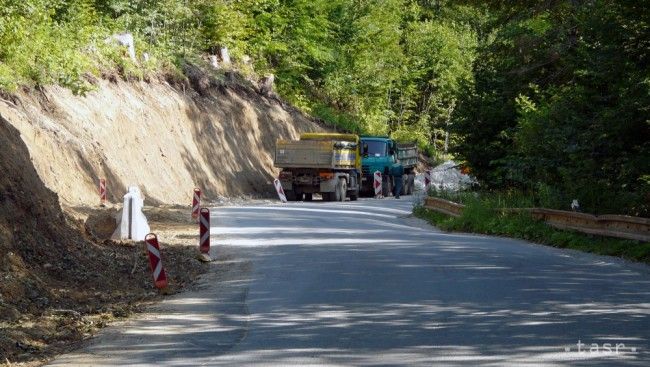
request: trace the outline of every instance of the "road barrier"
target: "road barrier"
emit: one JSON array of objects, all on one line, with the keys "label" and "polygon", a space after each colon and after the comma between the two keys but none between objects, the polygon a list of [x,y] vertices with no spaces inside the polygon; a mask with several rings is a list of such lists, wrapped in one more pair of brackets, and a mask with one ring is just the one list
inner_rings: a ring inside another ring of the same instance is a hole
[{"label": "road barrier", "polygon": [[192,219],[197,219],[199,216],[200,205],[201,197],[201,191],[199,188],[195,188],[193,194],[192,207],[192,211],[191,215]]},{"label": "road barrier", "polygon": [[597,216],[589,214],[575,212],[538,208],[525,209],[530,212],[534,218],[541,220],[554,227],[562,229],[574,230],[584,233],[650,242],[650,219],[637,217],[618,215],[607,215]]},{"label": "road barrier", "polygon": [[425,208],[439,212],[448,215],[455,217],[461,217],[464,205],[460,204],[450,201],[439,198],[433,197],[427,197],[425,203]]},{"label": "road barrier", "polygon": [[105,207],[107,194],[106,191],[106,181],[104,178],[100,178],[99,181],[99,185],[100,205]]},{"label": "road barrier", "polygon": [[[503,208],[495,210],[502,212],[527,212],[531,214],[533,218],[543,221],[547,224],[559,229],[571,230],[589,234],[650,242],[650,218],[646,218],[618,215],[603,215],[599,216],[583,213],[542,208]],[[425,208],[456,217],[461,216],[464,205],[438,198],[432,197],[428,197],[425,202]]]},{"label": "road barrier", "polygon": [[150,267],[152,271],[153,275],[154,284],[156,288],[161,289],[165,289],[168,285],[167,279],[165,271],[163,267],[159,244],[158,243],[157,236],[153,233],[149,233],[145,238],[147,249],[149,255]]},{"label": "road barrier", "polygon": [[282,185],[279,179],[275,179],[274,182],[274,186],[277,192],[278,196],[281,201],[281,202],[285,203],[288,201],[287,200],[286,196],[282,187]]},{"label": "road barrier", "polygon": [[210,212],[208,208],[201,208],[200,213],[200,234],[199,249],[202,254],[209,254],[210,246]]},{"label": "road barrier", "polygon": [[115,240],[128,240],[143,241],[150,231],[150,227],[146,218],[143,212],[144,200],[138,187],[136,186],[129,186],[128,191],[123,198],[123,206],[121,210],[118,214],[119,222],[116,229],[111,238]]},{"label": "road barrier", "polygon": [[375,170],[374,175],[374,180],[373,184],[375,196],[375,198],[381,198],[383,197],[382,188],[382,176],[381,172]]}]

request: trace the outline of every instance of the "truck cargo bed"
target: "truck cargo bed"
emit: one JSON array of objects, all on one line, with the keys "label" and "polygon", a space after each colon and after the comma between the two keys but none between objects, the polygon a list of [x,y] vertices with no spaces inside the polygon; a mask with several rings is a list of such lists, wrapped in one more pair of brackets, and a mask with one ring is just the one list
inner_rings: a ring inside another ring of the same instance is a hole
[{"label": "truck cargo bed", "polygon": [[305,140],[293,141],[279,140],[276,145],[274,165],[279,168],[299,168],[303,167],[316,168],[351,169],[355,167],[356,155],[355,146],[350,146],[349,143],[332,140]]},{"label": "truck cargo bed", "polygon": [[418,162],[418,151],[416,143],[397,143],[397,156],[401,164],[406,168],[415,167]]}]

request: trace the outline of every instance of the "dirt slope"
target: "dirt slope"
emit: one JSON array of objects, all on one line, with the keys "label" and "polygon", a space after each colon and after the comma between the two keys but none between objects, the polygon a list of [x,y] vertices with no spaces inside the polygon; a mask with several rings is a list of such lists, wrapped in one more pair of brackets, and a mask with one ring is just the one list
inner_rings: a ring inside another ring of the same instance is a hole
[{"label": "dirt slope", "polygon": [[[196,260],[196,224],[186,215],[193,187],[202,187],[208,199],[245,194],[268,194],[272,189],[271,181],[277,172],[272,167],[273,148],[277,138],[296,137],[302,131],[322,131],[318,124],[272,97],[262,95],[232,74],[210,76],[196,69],[188,70],[189,80],[172,85],[163,80],[150,82],[97,81],[97,90],[85,96],[74,96],[66,89],[51,87],[0,97],[0,363],[23,362],[29,366],[36,365],[88,336],[112,318],[126,316],[143,302],[156,298],[146,257],[137,244],[121,244],[95,237],[96,233],[88,227],[93,217],[110,222],[116,207],[98,208],[97,181],[101,176],[108,180],[110,202],[119,203],[127,185],[138,184],[144,192],[148,212],[152,231],[159,232],[171,288],[175,291],[193,282],[206,267]],[[89,218],[86,224],[74,218]]]},{"label": "dirt slope", "polygon": [[0,114],[19,131],[29,150],[34,167],[47,187],[59,195],[65,206],[97,205],[97,180],[103,176],[108,180],[109,200],[119,203],[127,185],[135,184],[141,187],[148,203],[188,204],[193,186],[200,186],[210,198],[248,194],[263,194],[272,191],[271,181],[276,172],[272,166],[272,157],[275,140],[280,137],[296,137],[300,132],[322,130],[319,126],[304,115],[284,106],[277,99],[267,97],[235,80],[235,74],[209,76],[195,68],[188,74],[193,75],[187,83],[173,86],[166,81],[142,82],[97,80],[97,90],[85,96],[75,96],[68,90],[58,87],[48,87],[40,91],[20,92],[10,100],[0,99]]},{"label": "dirt slope", "polygon": [[[83,230],[83,225],[61,211],[56,194],[45,187],[30,161],[29,153],[17,130],[0,116],[0,184],[0,366],[7,361],[36,361],[80,340],[114,316],[126,315],[138,306],[138,300],[152,299],[156,295],[153,291],[146,259],[138,247],[91,239]],[[173,273],[177,289],[192,282],[203,269],[193,259],[194,248],[185,246],[165,247],[165,254],[170,260],[169,271]]]}]

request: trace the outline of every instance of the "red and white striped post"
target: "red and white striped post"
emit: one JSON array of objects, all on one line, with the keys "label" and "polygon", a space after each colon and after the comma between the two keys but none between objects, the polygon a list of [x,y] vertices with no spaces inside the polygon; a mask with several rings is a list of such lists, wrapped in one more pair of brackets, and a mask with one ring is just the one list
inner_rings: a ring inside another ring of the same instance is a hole
[{"label": "red and white striped post", "polygon": [[375,198],[381,198],[383,197],[382,190],[382,176],[381,172],[375,170],[374,175],[374,180],[373,184],[375,196]]},{"label": "red and white striped post", "polygon": [[149,233],[145,238],[145,242],[146,244],[150,262],[150,267],[153,273],[153,278],[155,287],[159,289],[165,289],[168,285],[167,279],[165,271],[163,267],[159,244],[158,243],[157,236],[153,233]]},{"label": "red and white striped post", "polygon": [[281,202],[285,203],[288,201],[287,200],[286,196],[282,187],[282,185],[279,179],[275,179],[274,182],[274,186],[277,192],[278,196],[281,201]]},{"label": "red and white striped post", "polygon": [[201,191],[199,188],[195,188],[193,194],[192,208],[192,212],[191,215],[192,219],[196,219],[199,217],[199,213],[201,196]]},{"label": "red and white striped post", "polygon": [[199,247],[200,253],[205,254],[209,254],[210,246],[210,212],[208,208],[201,208],[200,213],[200,220],[199,218],[200,225],[200,236]]},{"label": "red and white striped post", "polygon": [[107,197],[106,190],[106,181],[104,178],[100,178],[99,181],[99,188],[100,204],[101,206],[105,206],[106,202],[106,195]]}]

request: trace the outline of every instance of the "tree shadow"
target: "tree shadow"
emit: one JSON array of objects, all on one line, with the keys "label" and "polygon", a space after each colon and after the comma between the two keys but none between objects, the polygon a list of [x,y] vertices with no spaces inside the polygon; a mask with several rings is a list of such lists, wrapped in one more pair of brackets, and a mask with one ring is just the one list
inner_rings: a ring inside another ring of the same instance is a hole
[{"label": "tree shadow", "polygon": [[[213,234],[221,245],[212,248],[215,255],[233,254],[250,267],[225,269],[222,280],[204,288],[161,306],[155,319],[139,321],[127,328],[116,330],[115,339],[101,339],[87,351],[93,355],[112,356],[108,365],[157,363],[176,366],[263,365],[445,365],[452,366],[501,365],[610,366],[615,365],[646,366],[650,358],[650,273],[647,269],[587,254],[573,255],[566,251],[509,239],[433,232],[396,217],[408,209],[403,202],[394,207],[382,207],[378,201],[362,201],[358,204],[306,204],[220,208],[212,212]],[[603,351],[604,343],[625,344],[618,353]],[[590,352],[591,343],[598,343],[600,352]],[[577,350],[577,342],[583,343],[581,354]]]},{"label": "tree shadow", "polygon": [[205,190],[207,195],[214,197],[228,193],[236,195],[247,194],[255,194],[263,196],[273,195],[274,190],[272,182],[274,178],[273,157],[275,142],[278,138],[295,139],[303,132],[320,130],[317,124],[304,116],[285,108],[279,101],[265,97],[248,88],[240,86],[224,86],[220,88],[212,88],[201,96],[193,96],[186,111],[188,117],[192,124],[192,133],[199,152],[198,158],[186,150],[182,155],[183,159],[195,182]]}]

